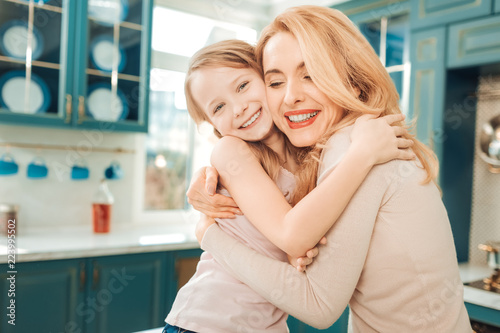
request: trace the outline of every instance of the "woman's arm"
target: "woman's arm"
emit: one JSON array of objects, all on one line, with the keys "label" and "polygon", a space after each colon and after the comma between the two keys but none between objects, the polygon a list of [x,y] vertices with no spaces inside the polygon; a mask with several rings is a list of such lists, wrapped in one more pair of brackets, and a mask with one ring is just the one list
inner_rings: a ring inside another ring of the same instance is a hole
[{"label": "woman's arm", "polygon": [[[377,216],[381,203],[393,194],[394,188],[388,181],[387,174],[394,174],[395,170],[392,164],[374,167],[339,219],[327,234],[327,245],[321,247],[313,265],[309,266],[305,274],[298,272],[289,265],[261,255],[228,236],[215,225],[210,226],[202,241],[202,249],[209,251],[221,265],[238,279],[249,286],[273,304],[302,321],[317,328],[323,329],[332,325],[342,313],[352,296],[360,276],[365,261]],[[314,213],[310,216],[314,218]]]},{"label": "woman's arm", "polygon": [[[372,120],[383,122],[390,129],[368,125],[363,127],[361,131],[367,139],[355,141],[344,154],[341,162],[321,184],[299,202],[293,209],[285,199],[281,192],[265,172],[257,159],[248,146],[246,142],[233,137],[226,137],[219,140],[212,155],[212,163],[219,173],[221,184],[229,191],[241,210],[256,227],[261,232],[273,243],[288,254],[294,257],[301,257],[310,249],[314,247],[335,222],[374,164],[379,163],[379,157],[384,154],[384,158],[390,155],[390,159],[397,156],[393,153],[398,152],[396,138],[390,127],[384,119]],[[374,143],[368,143],[374,137],[378,137]]]}]

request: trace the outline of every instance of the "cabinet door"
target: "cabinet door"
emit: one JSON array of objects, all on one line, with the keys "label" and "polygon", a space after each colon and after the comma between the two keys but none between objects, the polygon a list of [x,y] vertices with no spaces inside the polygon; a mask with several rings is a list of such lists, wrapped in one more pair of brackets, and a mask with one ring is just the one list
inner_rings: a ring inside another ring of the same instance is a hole
[{"label": "cabinet door", "polygon": [[[47,261],[23,263],[17,263],[16,268],[15,280],[6,280],[12,275],[7,273],[7,265],[0,265],[0,306],[3,310],[3,317],[0,323],[0,331],[5,333],[12,332],[84,332],[82,317],[75,311],[79,305],[83,304],[84,280],[83,270],[85,264],[80,260],[62,260],[60,261]],[[15,327],[7,322],[12,319],[5,316],[5,309],[9,306],[12,298],[15,302]],[[15,288],[15,295],[8,296],[8,291]],[[16,281],[12,285],[10,281]]]},{"label": "cabinet door", "polygon": [[495,13],[500,13],[500,0],[495,0],[494,5],[494,9]]},{"label": "cabinet door", "polygon": [[443,119],[444,107],[445,85],[445,66],[444,62],[445,46],[445,27],[413,33],[411,36],[411,55],[410,55],[412,67],[410,97],[410,118],[416,118],[416,132],[418,139],[432,147],[440,160],[442,156],[442,147],[444,139]]},{"label": "cabinet door", "polygon": [[441,25],[446,23],[455,22],[481,16],[490,14],[492,5],[491,4],[491,0],[411,0],[410,20],[412,28],[420,28]]},{"label": "cabinet door", "polygon": [[138,331],[163,326],[166,315],[163,301],[168,281],[165,279],[166,253],[149,253],[145,254],[103,257],[88,260],[88,273],[91,277],[86,300],[87,310],[84,317],[87,327],[87,332],[98,333],[117,333]]},{"label": "cabinet door", "polygon": [[74,25],[70,23],[75,11],[74,1],[64,0],[36,1],[22,1],[0,0],[0,121],[21,124],[67,126],[71,123],[71,109],[72,97],[70,77],[72,77],[73,59]]},{"label": "cabinet door", "polygon": [[77,64],[75,80],[74,100],[74,106],[78,111],[74,117],[75,125],[82,127],[109,130],[147,132],[147,113],[148,101],[151,34],[152,4],[150,0],[130,0],[118,2],[111,0],[111,4],[121,4],[119,8],[111,9],[106,1],[78,1],[80,15],[77,20],[80,52],[75,55]]},{"label": "cabinet door", "polygon": [[166,301],[166,310],[168,314],[174,301],[178,291],[184,284],[188,282],[191,277],[195,273],[198,262],[203,251],[200,249],[190,249],[188,250],[183,250],[172,252],[172,257],[167,260],[170,260],[168,266],[169,268],[166,273],[169,281],[171,281],[169,285],[169,290],[167,290],[168,295]]},{"label": "cabinet door", "polygon": [[476,65],[481,65],[491,63],[496,63],[500,62],[500,15],[481,19],[470,22],[459,24],[451,25],[449,29],[448,48],[448,67],[453,68]]}]

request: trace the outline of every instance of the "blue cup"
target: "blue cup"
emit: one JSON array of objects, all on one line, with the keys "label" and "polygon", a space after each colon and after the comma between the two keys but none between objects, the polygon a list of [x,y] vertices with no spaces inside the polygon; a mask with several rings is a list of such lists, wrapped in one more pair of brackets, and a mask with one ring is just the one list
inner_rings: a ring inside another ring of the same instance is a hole
[{"label": "blue cup", "polygon": [[120,165],[117,161],[113,161],[107,169],[106,167],[104,174],[106,179],[112,180],[121,179],[123,176],[123,171]]},{"label": "blue cup", "polygon": [[8,153],[6,153],[0,157],[0,176],[17,174],[19,167],[17,163],[15,161],[12,155]]},{"label": "blue cup", "polygon": [[48,167],[47,167],[43,158],[39,157],[37,158],[36,158],[28,165],[27,170],[27,177],[30,178],[35,179],[39,179],[46,178],[48,174]]},{"label": "blue cup", "polygon": [[89,178],[90,171],[85,162],[83,160],[76,163],[73,166],[71,170],[71,178],[74,180],[85,180]]}]

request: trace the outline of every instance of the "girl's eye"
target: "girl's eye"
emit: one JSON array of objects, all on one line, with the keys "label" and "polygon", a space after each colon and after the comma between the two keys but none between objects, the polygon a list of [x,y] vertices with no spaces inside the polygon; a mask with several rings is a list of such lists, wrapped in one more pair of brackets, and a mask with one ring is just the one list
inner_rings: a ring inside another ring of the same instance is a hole
[{"label": "girl's eye", "polygon": [[249,82],[244,82],[238,87],[237,91],[240,92],[242,90],[247,86]]},{"label": "girl's eye", "polygon": [[311,80],[311,77],[309,75],[306,75],[305,74],[304,79],[309,80]]},{"label": "girl's eye", "polygon": [[223,103],[219,104],[215,107],[215,108],[213,112],[214,114],[221,110],[224,105]]}]

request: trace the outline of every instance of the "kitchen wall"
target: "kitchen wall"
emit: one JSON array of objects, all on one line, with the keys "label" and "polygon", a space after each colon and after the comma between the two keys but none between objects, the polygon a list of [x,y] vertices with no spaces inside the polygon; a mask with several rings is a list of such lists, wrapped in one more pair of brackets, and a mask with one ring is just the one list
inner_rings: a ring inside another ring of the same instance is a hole
[{"label": "kitchen wall", "polygon": [[[144,134],[103,133],[97,130],[72,130],[4,125],[0,125],[0,142],[60,145],[69,147],[65,150],[38,150],[10,147],[10,152],[20,166],[18,175],[0,177],[0,202],[20,205],[18,216],[20,230],[27,227],[91,225],[91,200],[98,187],[99,182],[103,177],[105,169],[113,159],[119,161],[126,175],[120,180],[108,181],[109,187],[115,198],[113,224],[120,225],[137,222],[137,215],[142,204],[142,187],[144,171]],[[43,157],[49,167],[49,178],[39,180],[27,179],[26,174],[26,167],[37,154]],[[70,167],[80,157],[84,158],[90,168],[90,179],[81,181],[70,180]],[[119,148],[134,150],[136,153],[105,153],[93,151],[96,147],[103,148]],[[0,146],[0,155],[6,152],[6,148]]]},{"label": "kitchen wall", "polygon": [[[500,91],[500,75],[485,75],[480,77],[478,91],[478,99],[476,117],[476,130],[474,163],[473,178],[473,190],[472,207],[469,260],[473,263],[486,263],[486,254],[477,248],[478,244],[490,241],[500,241],[500,205],[498,204],[500,200],[500,174],[494,174],[489,172],[486,164],[480,157],[478,152],[479,148],[479,134],[481,131],[481,126],[491,118],[500,114],[500,97],[497,92]],[[496,96],[487,96],[489,91],[496,91]]]}]

